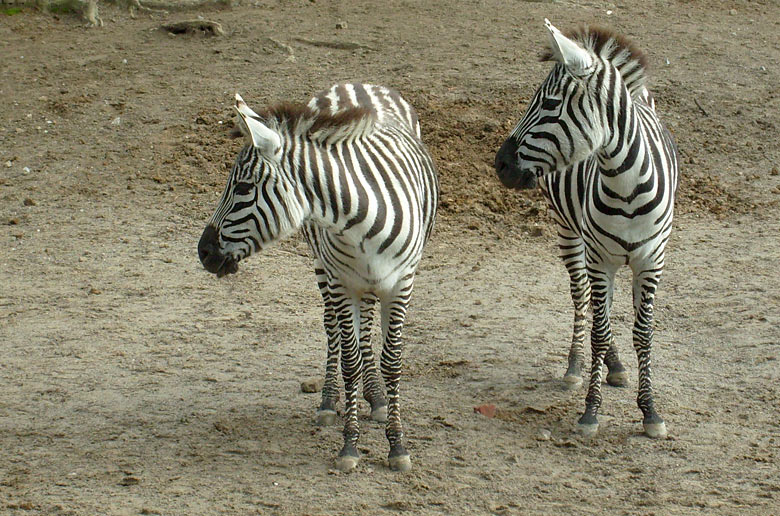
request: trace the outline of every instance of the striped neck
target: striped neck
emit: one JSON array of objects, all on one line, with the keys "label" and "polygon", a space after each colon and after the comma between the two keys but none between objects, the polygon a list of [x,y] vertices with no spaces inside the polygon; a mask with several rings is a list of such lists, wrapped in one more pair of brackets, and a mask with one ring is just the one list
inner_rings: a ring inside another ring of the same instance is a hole
[{"label": "striped neck", "polygon": [[624,84],[619,84],[619,97],[609,101],[603,110],[605,134],[604,144],[595,154],[599,166],[600,180],[610,196],[629,202],[639,193],[638,189],[641,184],[647,181],[647,175],[650,170],[645,140],[643,136],[637,105]]}]

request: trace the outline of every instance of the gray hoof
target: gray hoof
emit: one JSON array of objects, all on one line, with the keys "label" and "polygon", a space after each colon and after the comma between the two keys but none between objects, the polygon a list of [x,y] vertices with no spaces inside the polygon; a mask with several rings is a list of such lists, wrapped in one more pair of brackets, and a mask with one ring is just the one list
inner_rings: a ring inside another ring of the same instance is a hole
[{"label": "gray hoof", "polygon": [[581,376],[577,375],[567,375],[563,377],[565,387],[569,390],[573,390],[578,389],[582,385],[583,381]]},{"label": "gray hoof", "polygon": [[319,426],[330,426],[335,424],[337,420],[337,412],[334,410],[325,409],[323,410],[318,410],[316,414],[316,424]]},{"label": "gray hoof", "polygon": [[359,457],[349,456],[341,456],[336,459],[336,467],[339,471],[344,472],[349,472],[355,469],[359,461]]},{"label": "gray hoof", "polygon": [[371,411],[370,418],[374,421],[382,423],[386,423],[388,418],[388,412],[387,405],[383,405]]},{"label": "gray hoof", "polygon": [[598,423],[587,424],[585,423],[578,423],[577,428],[577,432],[581,435],[585,437],[589,437],[593,436],[597,433],[599,425]]},{"label": "gray hoof", "polygon": [[621,372],[609,373],[606,378],[606,382],[611,386],[618,387],[623,387],[627,386],[629,380],[627,371],[619,371]]},{"label": "gray hoof", "polygon": [[665,439],[667,436],[667,432],[666,427],[664,421],[659,423],[643,423],[644,432],[648,437],[658,439]]},{"label": "gray hoof", "polygon": [[405,455],[401,455],[389,458],[389,466],[392,471],[403,472],[407,472],[411,470],[412,466],[409,454]]}]

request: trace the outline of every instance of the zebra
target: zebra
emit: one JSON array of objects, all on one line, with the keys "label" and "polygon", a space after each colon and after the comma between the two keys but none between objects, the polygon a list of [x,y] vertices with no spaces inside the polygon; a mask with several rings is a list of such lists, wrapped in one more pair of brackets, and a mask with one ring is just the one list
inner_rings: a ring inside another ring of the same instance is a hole
[{"label": "zebra", "polygon": [[[403,472],[411,469],[411,459],[404,445],[399,399],[402,342],[401,335],[411,296],[416,269],[433,228],[440,190],[433,160],[421,138],[419,119],[415,111],[395,90],[376,85],[353,83],[336,85],[312,98],[307,105],[281,103],[258,115],[236,94],[235,107],[249,142],[239,153],[216,211],[209,220],[197,247],[204,269],[219,276],[236,272],[241,259],[301,230],[315,256],[315,271],[325,306],[324,321],[329,344],[327,378],[335,378],[335,356],[339,349],[345,389],[344,442],[335,464],[340,471],[353,470],[359,462],[358,442],[357,393],[359,375],[373,366],[369,336],[372,305],[379,301],[383,342],[379,365],[387,393],[385,433],[390,446],[388,457],[390,469]],[[329,394],[324,387],[322,410],[332,410],[333,384]]]},{"label": "zebra", "polygon": [[578,432],[590,436],[598,431],[602,371],[605,360],[611,372],[619,373],[617,384],[625,381],[625,373],[615,350],[609,316],[616,270],[623,265],[631,267],[634,311],[633,342],[638,360],[638,405],[643,414],[643,430],[648,437],[665,438],[667,426],[655,409],[651,379],[651,351],[653,335],[653,302],[665,262],[665,249],[672,227],[674,198],[678,182],[677,150],[671,134],[658,119],[653,99],[646,87],[646,58],[628,39],[606,29],[584,27],[564,35],[545,18],[551,48],[541,59],[555,61],[554,67],[534,95],[524,115],[499,150],[494,161],[497,173],[505,187],[532,188],[538,178],[558,227],[560,253],[569,272],[575,311],[574,335],[566,377],[579,376],[578,360],[585,331],[585,312],[589,297],[593,314],[591,334],[592,363],[584,414],[578,419]]}]

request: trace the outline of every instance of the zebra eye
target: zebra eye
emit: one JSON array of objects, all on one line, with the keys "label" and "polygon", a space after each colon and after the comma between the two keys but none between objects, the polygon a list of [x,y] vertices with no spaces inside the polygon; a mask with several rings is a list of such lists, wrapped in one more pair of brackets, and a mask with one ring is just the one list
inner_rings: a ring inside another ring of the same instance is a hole
[{"label": "zebra eye", "polygon": [[552,111],[558,108],[562,101],[561,99],[551,98],[548,97],[543,99],[541,106],[541,108],[548,111]]},{"label": "zebra eye", "polygon": [[246,195],[252,192],[254,188],[254,183],[238,182],[234,188],[234,194],[241,195]]}]

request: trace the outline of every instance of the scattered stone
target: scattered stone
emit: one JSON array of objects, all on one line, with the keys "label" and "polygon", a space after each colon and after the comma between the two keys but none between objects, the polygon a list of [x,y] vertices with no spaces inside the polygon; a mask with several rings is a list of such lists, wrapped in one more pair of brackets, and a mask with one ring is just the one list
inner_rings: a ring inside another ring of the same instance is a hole
[{"label": "scattered stone", "polygon": [[131,486],[136,485],[140,483],[140,480],[136,477],[131,476],[127,476],[120,480],[119,485],[126,486]]},{"label": "scattered stone", "polygon": [[548,429],[543,429],[538,432],[536,439],[539,441],[549,441],[551,438],[551,433]]},{"label": "scattered stone", "polygon": [[346,21],[340,21],[335,24],[336,29],[347,29],[348,25]]},{"label": "scattered stone", "polygon": [[544,235],[544,229],[540,226],[535,226],[531,228],[529,232],[532,237],[540,237]]},{"label": "scattered stone", "polygon": [[301,382],[301,391],[305,393],[314,393],[319,392],[322,390],[324,383],[324,379],[320,377],[310,378],[306,379]]},{"label": "scattered stone", "polygon": [[120,125],[121,123],[121,118],[118,116],[112,120],[111,125]]},{"label": "scattered stone", "polygon": [[102,293],[100,290],[94,287],[93,287],[89,289],[89,294],[94,295],[98,295]]},{"label": "scattered stone", "polygon": [[23,202],[24,206],[35,206],[38,204],[31,198],[25,198]]},{"label": "scattered stone", "polygon": [[161,28],[171,34],[201,34],[207,36],[223,36],[224,32],[220,24],[216,22],[203,19],[198,19],[196,20],[187,20],[168,24],[164,24]]},{"label": "scattered stone", "polygon": [[776,176],[780,175],[780,169],[779,171],[778,167],[773,167],[771,171],[770,170],[770,175],[775,176]]},{"label": "scattered stone", "polygon": [[6,168],[10,168],[13,164],[13,162],[9,160],[5,162],[5,166]]},{"label": "scattered stone", "polygon": [[737,14],[737,10],[734,8],[733,8],[729,10],[729,14],[731,15],[735,15]]},{"label": "scattered stone", "polygon": [[493,404],[482,404],[484,405],[474,406],[474,412],[484,416],[488,418],[494,418],[496,414],[496,406]]},{"label": "scattered stone", "polygon": [[10,218],[8,221],[8,225],[18,225],[20,221],[19,220],[18,218]]}]

